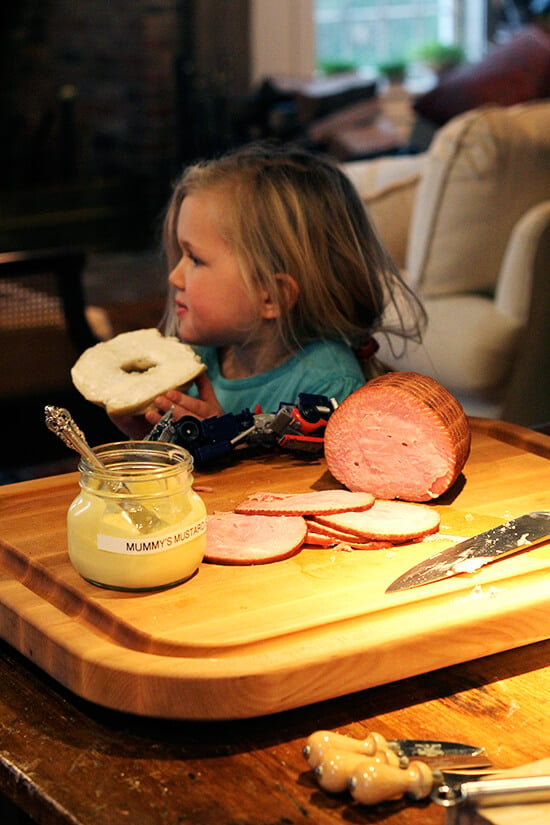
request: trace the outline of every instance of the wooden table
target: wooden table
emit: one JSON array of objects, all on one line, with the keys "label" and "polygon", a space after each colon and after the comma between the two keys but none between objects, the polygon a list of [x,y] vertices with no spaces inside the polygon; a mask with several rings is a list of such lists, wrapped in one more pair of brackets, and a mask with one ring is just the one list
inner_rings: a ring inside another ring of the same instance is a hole
[{"label": "wooden table", "polygon": [[[154,825],[177,823],[233,825],[327,825],[338,822],[437,825],[445,822],[445,810],[427,802],[394,801],[370,810],[353,804],[347,794],[331,795],[320,790],[300,753],[305,740],[314,729],[333,729],[359,737],[374,729],[387,736],[453,739],[484,745],[496,767],[509,767],[550,756],[550,726],[545,700],[550,694],[550,641],[542,641],[310,705],[252,719],[204,722],[154,719],[103,708],[74,695],[6,644],[0,644],[0,791],[19,809],[43,825],[109,825],[124,822]],[[446,502],[470,507],[474,496],[486,515],[499,515],[504,508],[517,514],[534,498],[541,509],[550,499],[546,461],[550,456],[550,438],[520,428],[475,420],[473,452],[465,471],[466,484]],[[246,479],[246,462],[212,478],[202,473],[196,482],[208,485],[223,476]],[[35,481],[0,489],[0,509],[4,496]],[[542,637],[550,619],[549,610],[539,612]],[[51,489],[64,481],[52,478]],[[289,458],[286,466],[300,472]]]}]

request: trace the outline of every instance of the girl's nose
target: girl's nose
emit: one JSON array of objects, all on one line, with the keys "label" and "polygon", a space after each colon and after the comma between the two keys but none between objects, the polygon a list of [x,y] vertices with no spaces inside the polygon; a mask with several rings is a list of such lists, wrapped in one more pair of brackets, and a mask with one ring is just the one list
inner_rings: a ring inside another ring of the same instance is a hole
[{"label": "girl's nose", "polygon": [[182,257],[178,263],[171,271],[168,277],[169,283],[179,289],[185,289],[185,283],[186,258]]}]

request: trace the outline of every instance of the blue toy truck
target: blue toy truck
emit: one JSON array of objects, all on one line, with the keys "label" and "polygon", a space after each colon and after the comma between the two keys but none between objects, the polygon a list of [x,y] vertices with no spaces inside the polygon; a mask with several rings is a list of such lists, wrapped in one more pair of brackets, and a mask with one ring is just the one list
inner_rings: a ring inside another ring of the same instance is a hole
[{"label": "blue toy truck", "polygon": [[289,451],[316,456],[322,453],[325,428],[329,418],[337,405],[335,400],[322,395],[300,393],[295,403],[281,402],[276,413],[251,412],[248,408],[237,414],[229,413],[200,420],[193,416],[185,416],[173,422],[171,412],[165,414],[161,420],[147,436],[147,440],[169,441],[184,447],[192,454],[197,466],[206,464],[225,455],[243,443],[272,447],[278,446]]}]

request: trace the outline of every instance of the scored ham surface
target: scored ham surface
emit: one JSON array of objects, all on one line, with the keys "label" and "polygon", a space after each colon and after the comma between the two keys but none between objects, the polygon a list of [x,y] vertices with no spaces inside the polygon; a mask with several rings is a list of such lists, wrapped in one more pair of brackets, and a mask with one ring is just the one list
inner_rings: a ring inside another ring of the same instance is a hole
[{"label": "scored ham surface", "polygon": [[241,514],[270,515],[311,515],[369,509],[374,503],[374,496],[367,492],[351,492],[347,490],[323,490],[308,493],[298,494],[259,492],[251,495],[235,508],[235,512]]},{"label": "scored ham surface", "polygon": [[297,552],[303,544],[307,531],[305,519],[300,516],[281,517],[257,515],[243,515],[230,512],[222,512],[207,516],[207,540],[204,561],[226,564],[243,565],[263,564],[287,558]]},{"label": "scored ham surface", "polygon": [[427,505],[390,500],[376,500],[372,508],[366,511],[327,515],[319,515],[313,520],[336,530],[341,530],[351,534],[369,539],[382,540],[403,543],[407,541],[415,540],[438,531],[440,523],[440,516],[438,512]]},{"label": "scored ham surface", "polygon": [[434,379],[411,372],[397,372],[382,375],[370,381],[345,399],[329,418],[324,441],[327,466],[332,475],[351,491],[369,491],[378,498],[420,502],[438,498],[455,482],[463,468],[470,451],[471,431],[466,415],[456,398]]}]

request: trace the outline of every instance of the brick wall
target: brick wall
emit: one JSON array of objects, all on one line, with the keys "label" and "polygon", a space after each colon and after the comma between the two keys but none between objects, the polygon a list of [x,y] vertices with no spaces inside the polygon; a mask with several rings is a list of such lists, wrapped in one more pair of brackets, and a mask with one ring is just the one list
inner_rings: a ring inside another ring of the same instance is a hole
[{"label": "brick wall", "polygon": [[175,154],[175,62],[179,47],[177,0],[78,0],[58,0],[53,5],[51,32],[53,45],[54,78],[57,89],[73,88],[78,137],[77,159],[78,171],[101,175],[127,173],[151,175],[164,172],[172,166]]},{"label": "brick wall", "polygon": [[173,165],[175,154],[175,65],[179,49],[178,0],[20,0],[3,23],[0,48],[7,57],[3,60],[0,92],[5,116],[2,138],[6,173],[0,186],[57,181],[61,179],[125,174],[150,175],[164,172]]},{"label": "brick wall", "polygon": [[170,183],[182,163],[194,156],[216,152],[231,141],[227,99],[246,91],[248,75],[248,0],[21,0],[0,5],[0,249],[71,244],[90,246],[127,245],[129,236],[137,239],[143,226],[153,236],[158,212],[168,198]]},{"label": "brick wall", "polygon": [[[228,96],[246,93],[249,72],[248,39],[249,0],[55,0],[19,0],[4,6],[0,14],[0,103],[5,116],[0,129],[0,163],[6,165],[0,188],[23,182],[45,182],[66,178],[83,178],[127,173],[150,176],[169,173],[182,155],[177,141],[181,138],[182,81],[193,85],[183,91],[187,102],[196,103],[183,124],[184,130],[197,129],[205,136],[206,118],[218,115]],[[202,111],[204,123],[192,122]]]}]

